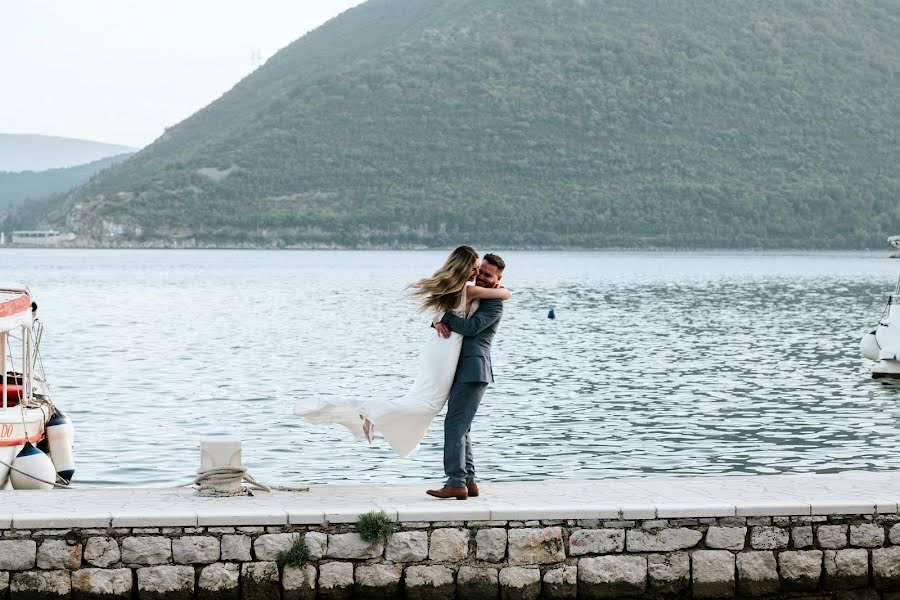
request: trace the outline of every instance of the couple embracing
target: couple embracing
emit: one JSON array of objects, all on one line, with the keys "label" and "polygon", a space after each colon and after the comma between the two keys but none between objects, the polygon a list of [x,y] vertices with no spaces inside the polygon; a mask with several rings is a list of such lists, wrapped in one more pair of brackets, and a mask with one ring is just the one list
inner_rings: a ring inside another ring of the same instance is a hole
[{"label": "couple embracing", "polygon": [[425,492],[433,497],[462,499],[478,495],[470,431],[471,424],[488,385],[493,382],[490,349],[503,312],[503,302],[512,296],[500,283],[506,263],[496,254],[487,254],[480,260],[475,250],[468,246],[460,246],[453,250],[442,267],[431,276],[409,285],[410,293],[421,301],[421,310],[430,312],[435,333],[423,347],[419,369],[411,389],[403,397],[356,400],[318,400],[298,405],[294,413],[312,423],[336,423],[345,426],[359,439],[365,437],[372,443],[376,430],[401,457],[407,457],[417,449],[431,422],[446,404],[447,408],[444,424],[444,468],[447,479],[443,488]]}]

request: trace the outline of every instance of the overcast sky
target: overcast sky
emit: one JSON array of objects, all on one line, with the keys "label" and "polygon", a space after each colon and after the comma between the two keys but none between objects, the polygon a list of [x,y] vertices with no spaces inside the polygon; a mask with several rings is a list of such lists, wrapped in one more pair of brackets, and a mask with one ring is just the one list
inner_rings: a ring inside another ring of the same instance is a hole
[{"label": "overcast sky", "polygon": [[169,126],[174,125],[222,95],[252,70],[256,51],[263,62],[284,46],[363,0],[1,0],[0,5],[0,133],[30,133],[79,138],[139,147],[149,144]]}]

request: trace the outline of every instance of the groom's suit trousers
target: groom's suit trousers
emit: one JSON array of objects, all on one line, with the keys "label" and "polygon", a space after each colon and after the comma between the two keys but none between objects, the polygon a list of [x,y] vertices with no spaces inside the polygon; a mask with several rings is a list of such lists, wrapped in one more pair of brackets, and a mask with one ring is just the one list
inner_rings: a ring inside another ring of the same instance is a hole
[{"label": "groom's suit trousers", "polygon": [[457,380],[452,385],[449,396],[444,426],[444,466],[447,477],[446,485],[452,487],[461,487],[475,482],[475,474],[470,435],[470,428],[482,398],[488,386],[487,382],[461,382]]}]

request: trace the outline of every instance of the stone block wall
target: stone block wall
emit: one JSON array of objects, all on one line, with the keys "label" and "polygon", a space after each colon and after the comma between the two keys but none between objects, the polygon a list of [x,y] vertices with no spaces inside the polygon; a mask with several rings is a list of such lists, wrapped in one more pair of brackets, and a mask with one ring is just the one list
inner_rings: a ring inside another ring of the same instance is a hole
[{"label": "stone block wall", "polygon": [[[743,517],[634,520],[590,520],[400,523],[388,539],[367,543],[348,525],[277,527],[243,527],[5,530],[0,538],[0,600],[76,598],[299,600],[366,598],[535,600],[539,598],[790,598],[850,600],[900,600],[900,515],[838,515],[805,517]],[[310,559],[303,565],[278,565],[275,557],[302,537]]]}]

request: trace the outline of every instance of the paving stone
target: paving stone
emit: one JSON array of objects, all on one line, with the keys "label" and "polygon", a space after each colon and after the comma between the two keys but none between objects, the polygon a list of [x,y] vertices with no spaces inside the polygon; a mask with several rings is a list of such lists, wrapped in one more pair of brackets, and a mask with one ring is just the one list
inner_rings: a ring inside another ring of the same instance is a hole
[{"label": "paving stone", "polygon": [[316,567],[310,564],[303,565],[286,565],[283,570],[282,575],[282,600],[314,600],[316,597],[317,575]]},{"label": "paving stone", "polygon": [[279,553],[290,549],[295,540],[299,538],[299,534],[295,533],[269,533],[258,536],[253,545],[254,554],[257,561],[267,562],[276,560]]},{"label": "paving stone", "polygon": [[73,570],[77,569],[81,566],[83,547],[81,543],[68,544],[66,540],[58,539],[56,540],[44,540],[37,549],[36,564],[39,569],[64,569]]},{"label": "paving stone", "polygon": [[822,574],[823,552],[819,550],[802,550],[798,551],[784,551],[778,554],[778,560],[782,591],[812,591],[817,589]]},{"label": "paving stone", "polygon": [[654,597],[665,596],[673,596],[681,594],[689,588],[690,582],[690,557],[688,553],[680,552],[661,554],[652,554],[647,556],[648,566],[648,589]]},{"label": "paving stone", "polygon": [[73,592],[77,597],[103,597],[107,598],[116,597],[131,598],[133,588],[133,579],[132,570],[127,568],[114,569],[96,568],[86,568],[74,571],[71,575],[71,584]]},{"label": "paving stone", "polygon": [[629,552],[667,552],[691,548],[697,545],[703,537],[702,532],[686,528],[676,528],[674,529],[663,529],[655,533],[631,529],[627,530],[626,547]]},{"label": "paving stone", "polygon": [[10,589],[10,597],[14,600],[39,600],[58,598],[68,598],[71,594],[71,577],[68,570],[45,570],[43,571],[27,571],[15,572],[11,574]]},{"label": "paving stone", "polygon": [[867,549],[843,549],[841,550],[828,550],[824,551],[825,588],[833,590],[840,590],[861,588],[868,586],[868,574],[869,570]]},{"label": "paving stone", "polygon": [[750,543],[751,547],[757,550],[771,550],[787,548],[790,536],[789,530],[785,528],[770,526],[752,527]]},{"label": "paving stone", "polygon": [[477,530],[476,538],[476,559],[480,561],[495,562],[501,562],[506,558],[507,540],[507,530],[504,528],[489,528]]},{"label": "paving stone", "polygon": [[403,572],[403,565],[377,564],[360,564],[355,571],[355,596],[362,598],[394,598],[400,595],[400,584]]},{"label": "paving stone", "polygon": [[847,543],[847,525],[819,525],[816,532],[819,546],[823,549],[838,549],[846,547]]},{"label": "paving stone", "polygon": [[17,571],[30,569],[34,568],[36,561],[36,552],[37,546],[35,540],[4,540],[0,542],[0,571]]},{"label": "paving stone", "polygon": [[791,533],[791,546],[795,549],[800,549],[812,547],[813,543],[813,527],[808,525],[806,526],[797,526],[792,528]]},{"label": "paving stone", "polygon": [[127,537],[122,540],[121,561],[127,565],[157,565],[171,562],[171,542],[170,538],[142,536],[143,537]]},{"label": "paving stone", "polygon": [[460,562],[466,559],[468,555],[468,550],[470,535],[468,529],[446,528],[432,530],[430,538],[429,559],[433,561],[444,562]]},{"label": "paving stone", "polygon": [[211,536],[184,536],[172,540],[172,545],[173,561],[178,564],[209,564],[218,561],[220,557],[220,542],[218,538]]},{"label": "paving stone", "polygon": [[499,591],[499,570],[495,567],[476,567],[465,565],[460,567],[457,576],[457,597],[461,600],[484,600],[497,598]]},{"label": "paving stone", "polygon": [[221,559],[225,561],[229,561],[248,562],[252,561],[252,541],[250,536],[242,534],[227,534],[222,536],[220,545],[221,549]]},{"label": "paving stone", "polygon": [[247,562],[241,565],[241,591],[243,600],[271,600],[280,596],[280,579],[277,564],[272,561]]},{"label": "paving stone", "polygon": [[190,600],[194,597],[195,581],[195,572],[193,567],[176,565],[163,565],[137,568],[137,586],[139,599],[150,599],[165,598],[165,600]]},{"label": "paving stone", "polygon": [[235,563],[223,563],[217,562],[203,567],[200,572],[198,580],[198,596],[200,600],[237,600],[241,597],[240,581],[240,566]]},{"label": "paving stone", "polygon": [[885,538],[884,528],[879,525],[868,523],[869,524],[851,525],[849,528],[849,538],[851,546],[866,548],[871,548],[880,547],[884,544]]},{"label": "paving stone", "polygon": [[780,585],[776,558],[774,553],[770,551],[758,551],[756,552],[741,552],[736,555],[737,581],[737,591],[740,596],[764,596],[778,593]]},{"label": "paving stone", "polygon": [[326,557],[330,558],[347,559],[364,559],[377,558],[381,556],[384,550],[385,545],[383,540],[378,540],[371,542],[364,541],[358,533],[344,533],[342,534],[329,534]]},{"label": "paving stone", "polygon": [[724,598],[734,596],[735,584],[735,555],[725,550],[699,550],[691,553],[692,574],[691,589],[693,598]]},{"label": "paving stone", "polygon": [[566,559],[562,537],[562,530],[559,526],[550,528],[509,530],[508,535],[508,561],[510,565],[537,565],[559,563]]},{"label": "paving stone", "polygon": [[707,530],[705,543],[708,548],[715,549],[740,550],[744,549],[747,527],[724,527],[710,526]]},{"label": "paving stone", "polygon": [[453,600],[455,596],[454,574],[448,567],[441,565],[418,565],[405,568],[404,588],[406,600]]},{"label": "paving stone", "polygon": [[573,565],[566,565],[561,567],[548,570],[543,577],[542,593],[544,597],[550,600],[574,600],[577,595],[577,567]]},{"label": "paving stone", "polygon": [[885,548],[876,548],[871,551],[872,567],[872,571],[875,587],[882,591],[893,591],[900,590],[900,546],[894,546]]},{"label": "paving stone", "polygon": [[624,551],[626,534],[624,529],[582,529],[572,533],[569,538],[569,556],[575,556],[593,554],[620,553]]},{"label": "paving stone", "polygon": [[110,537],[102,536],[89,537],[83,551],[83,556],[84,562],[96,567],[108,567],[118,562],[121,557],[120,549],[116,540]]},{"label": "paving stone", "polygon": [[539,568],[533,568],[517,567],[516,566],[503,568],[499,572],[499,581],[502,600],[537,600],[541,594],[541,574]]},{"label": "paving stone", "polygon": [[304,540],[306,544],[310,560],[318,560],[324,557],[327,553],[327,547],[328,537],[325,533],[314,531],[309,531],[304,536]]},{"label": "paving stone", "polygon": [[647,583],[647,559],[643,556],[615,555],[581,558],[578,562],[578,591],[579,597],[590,598],[616,598],[640,595],[644,593]]}]

